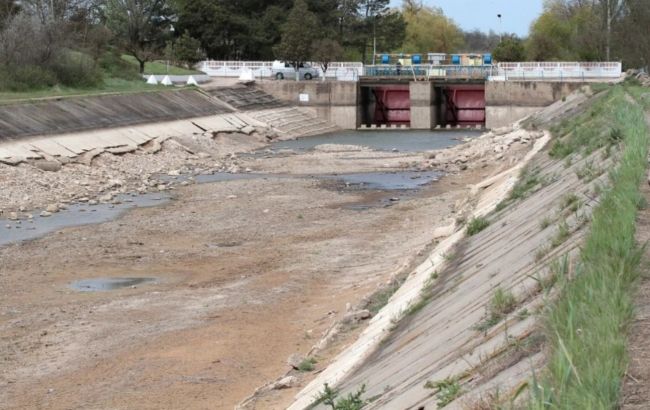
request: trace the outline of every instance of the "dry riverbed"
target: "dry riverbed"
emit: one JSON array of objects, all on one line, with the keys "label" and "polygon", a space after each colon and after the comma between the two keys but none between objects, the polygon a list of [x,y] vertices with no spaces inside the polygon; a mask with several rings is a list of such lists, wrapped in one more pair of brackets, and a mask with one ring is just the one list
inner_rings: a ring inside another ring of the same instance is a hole
[{"label": "dry riverbed", "polygon": [[[307,353],[334,323],[389,280],[415,264],[435,241],[435,228],[449,224],[458,216],[469,185],[500,171],[528,151],[530,137],[511,135],[487,136],[450,150],[425,153],[378,152],[356,147],[339,150],[326,148],[299,154],[233,157],[232,152],[264,146],[264,136],[220,136],[199,151],[187,141],[172,142],[156,154],[137,153],[120,156],[103,154],[89,165],[67,164],[58,172],[35,171],[30,165],[3,169],[0,186],[13,188],[0,206],[24,219],[30,210],[52,202],[73,201],[81,195],[98,198],[107,192],[97,188],[112,178],[123,178],[119,191],[173,189],[170,201],[157,207],[134,209],[115,221],[64,229],[41,238],[0,248],[0,352],[3,362],[0,372],[0,406],[6,408],[125,408],[191,408],[230,409],[262,385],[288,371],[287,358],[294,353]],[[367,190],[332,179],[306,178],[302,174],[406,170],[443,170],[449,174],[438,181],[410,191]],[[217,170],[284,173],[283,177],[249,178],[198,185],[183,177]],[[92,292],[71,287],[76,281],[100,278],[141,278],[150,280],[110,291]],[[258,408],[280,408],[303,381],[298,378],[296,385]],[[55,186],[88,174],[89,185]],[[30,196],[30,206],[24,205],[16,195]],[[172,174],[162,183],[157,173]],[[44,187],[34,177],[48,178]],[[316,364],[316,370],[326,365],[325,358]]]}]

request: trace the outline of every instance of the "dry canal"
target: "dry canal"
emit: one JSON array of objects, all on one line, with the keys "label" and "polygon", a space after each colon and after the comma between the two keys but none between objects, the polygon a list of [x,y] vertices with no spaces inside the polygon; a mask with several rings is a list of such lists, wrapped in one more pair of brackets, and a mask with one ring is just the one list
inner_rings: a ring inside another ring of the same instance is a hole
[{"label": "dry canal", "polygon": [[[293,353],[307,353],[329,327],[346,314],[346,304],[354,306],[396,274],[409,271],[435,242],[433,229],[455,219],[456,205],[466,194],[466,186],[498,170],[489,156],[465,166],[448,166],[463,149],[458,147],[453,155],[431,150],[457,144],[477,132],[395,134],[362,132],[341,137],[323,136],[295,142],[285,142],[239,157],[238,167],[251,173],[198,175],[190,180],[199,182],[159,194],[124,196],[116,205],[71,204],[68,209],[48,217],[4,219],[0,227],[0,350],[3,362],[0,372],[0,406],[7,408],[231,408],[260,386],[287,371],[286,359]],[[358,330],[352,330],[321,357],[315,368],[322,368],[333,353],[352,340]],[[272,398],[259,408],[282,408],[296,390]],[[161,181],[183,181],[184,175],[159,176]],[[432,165],[431,159],[448,156],[447,161]]]}]

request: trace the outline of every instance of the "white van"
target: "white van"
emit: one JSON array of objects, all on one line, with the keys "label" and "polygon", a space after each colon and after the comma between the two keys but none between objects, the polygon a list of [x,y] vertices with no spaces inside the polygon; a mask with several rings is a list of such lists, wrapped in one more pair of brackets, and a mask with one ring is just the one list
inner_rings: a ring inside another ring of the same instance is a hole
[{"label": "white van", "polygon": [[[286,79],[294,79],[296,76],[296,71],[291,63],[283,62],[277,60],[273,62],[271,72],[273,77],[279,80]],[[310,80],[319,77],[319,70],[313,67],[308,63],[304,63],[300,65],[298,72],[299,72],[299,79]]]}]

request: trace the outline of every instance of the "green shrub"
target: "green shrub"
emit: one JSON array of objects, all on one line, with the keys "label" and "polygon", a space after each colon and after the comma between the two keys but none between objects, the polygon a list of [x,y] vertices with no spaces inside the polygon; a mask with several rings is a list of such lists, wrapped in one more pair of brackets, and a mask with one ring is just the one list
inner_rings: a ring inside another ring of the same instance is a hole
[{"label": "green shrub", "polygon": [[304,359],[300,362],[298,366],[298,370],[302,372],[309,372],[315,369],[315,365],[317,363],[316,359],[309,357]]},{"label": "green shrub", "polygon": [[492,297],[488,306],[487,318],[485,320],[474,327],[475,330],[483,332],[491,328],[498,323],[508,314],[512,312],[516,308],[517,302],[512,292],[503,290],[502,288],[497,288]]},{"label": "green shrub", "polygon": [[97,64],[91,58],[84,54],[71,52],[59,57],[50,68],[61,85],[71,87],[88,88],[96,86],[102,83],[102,74]]},{"label": "green shrub", "polygon": [[437,407],[442,408],[446,406],[452,402],[458,397],[462,394],[462,390],[460,386],[459,382],[457,378],[448,378],[443,380],[434,382],[427,381],[424,386],[426,388],[433,389],[437,390],[436,396],[437,400]]},{"label": "green shrub", "polygon": [[337,390],[330,388],[328,384],[325,382],[323,391],[318,395],[315,402],[310,408],[312,408],[316,405],[321,404],[331,407],[332,410],[361,410],[366,403],[366,400],[362,399],[362,396],[365,392],[366,387],[364,383],[355,393],[349,393],[345,398],[338,398],[339,394]]},{"label": "green shrub", "polygon": [[57,82],[56,76],[51,71],[39,66],[28,65],[19,67],[9,66],[0,67],[0,90],[7,91],[19,92],[46,88],[54,86]]},{"label": "green shrub", "polygon": [[142,79],[137,66],[123,59],[121,53],[115,50],[103,54],[98,61],[99,65],[107,77],[117,78],[127,80],[140,80]]},{"label": "green shrub", "polygon": [[489,226],[490,222],[485,218],[481,217],[479,217],[471,219],[467,227],[467,234],[471,236],[475,235],[482,231]]}]

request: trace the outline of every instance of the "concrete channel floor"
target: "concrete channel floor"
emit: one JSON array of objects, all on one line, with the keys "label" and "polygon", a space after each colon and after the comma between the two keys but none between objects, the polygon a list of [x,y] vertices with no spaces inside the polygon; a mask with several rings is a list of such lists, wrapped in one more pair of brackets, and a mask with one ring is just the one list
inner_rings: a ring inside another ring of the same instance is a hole
[{"label": "concrete channel floor", "polygon": [[[450,179],[392,207],[357,211],[344,208],[348,205],[365,201],[363,192],[340,192],[320,185],[319,181],[283,179],[245,180],[191,186],[176,193],[176,199],[166,206],[136,210],[113,222],[64,230],[40,239],[0,249],[0,290],[0,349],[5,355],[0,374],[0,408],[205,408],[230,409],[259,386],[286,370],[286,359],[291,353],[308,351],[323,331],[344,314],[346,303],[355,303],[413,260],[429,244],[436,226],[430,222],[452,219],[451,206],[464,194],[466,183],[479,176],[472,174]],[[77,280],[105,277],[154,277],[156,282],[108,292],[76,292],[68,286]]]}]

